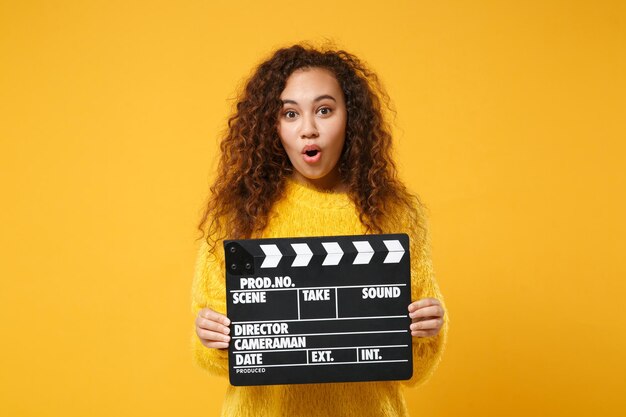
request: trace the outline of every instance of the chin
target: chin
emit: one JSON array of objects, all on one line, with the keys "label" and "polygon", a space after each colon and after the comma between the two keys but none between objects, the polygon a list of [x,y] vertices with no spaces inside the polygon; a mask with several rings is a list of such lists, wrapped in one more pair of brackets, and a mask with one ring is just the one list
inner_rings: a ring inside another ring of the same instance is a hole
[{"label": "chin", "polygon": [[305,173],[301,172],[301,175],[306,178],[310,180],[317,180],[322,179],[327,176],[328,173],[317,174],[313,173],[309,174],[310,173]]}]

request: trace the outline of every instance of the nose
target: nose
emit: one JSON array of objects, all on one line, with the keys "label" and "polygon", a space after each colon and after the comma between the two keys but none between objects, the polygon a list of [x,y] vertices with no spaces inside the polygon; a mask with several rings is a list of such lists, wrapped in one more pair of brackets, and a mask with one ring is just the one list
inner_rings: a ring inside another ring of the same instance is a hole
[{"label": "nose", "polygon": [[301,138],[315,138],[319,136],[314,116],[302,116],[302,123],[301,130],[300,134]]}]

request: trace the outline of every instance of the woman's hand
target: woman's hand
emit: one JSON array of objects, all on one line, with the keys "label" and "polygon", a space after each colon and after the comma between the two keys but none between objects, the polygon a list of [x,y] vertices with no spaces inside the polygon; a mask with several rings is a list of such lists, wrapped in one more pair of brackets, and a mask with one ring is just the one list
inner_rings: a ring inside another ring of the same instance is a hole
[{"label": "woman's hand", "polygon": [[444,321],[443,318],[445,312],[438,299],[432,298],[425,298],[414,302],[408,306],[409,314],[412,320],[412,324],[410,326],[412,336],[417,337],[436,336],[442,326]]},{"label": "woman's hand", "polygon": [[199,312],[195,322],[196,326],[196,333],[203,345],[208,348],[218,348],[223,349],[228,347],[230,339],[229,335],[230,331],[229,327],[230,321],[227,317],[209,308],[202,308]]}]

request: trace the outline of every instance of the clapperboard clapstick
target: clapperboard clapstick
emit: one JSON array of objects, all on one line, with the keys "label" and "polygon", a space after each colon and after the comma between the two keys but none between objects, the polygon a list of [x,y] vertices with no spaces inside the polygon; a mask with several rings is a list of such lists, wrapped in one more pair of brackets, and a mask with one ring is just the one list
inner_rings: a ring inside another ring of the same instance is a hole
[{"label": "clapperboard clapstick", "polygon": [[412,374],[412,359],[410,325],[407,307],[411,303],[409,237],[405,234],[382,234],[378,235],[327,236],[321,237],[225,240],[227,314],[231,321],[231,341],[229,345],[229,372],[231,385],[260,385],[409,379]]}]

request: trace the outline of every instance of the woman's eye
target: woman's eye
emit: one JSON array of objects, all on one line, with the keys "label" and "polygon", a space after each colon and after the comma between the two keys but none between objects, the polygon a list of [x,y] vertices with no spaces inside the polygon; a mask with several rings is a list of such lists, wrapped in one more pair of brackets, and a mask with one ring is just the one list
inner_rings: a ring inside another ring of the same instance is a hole
[{"label": "woman's eye", "polygon": [[290,118],[294,118],[296,114],[294,111],[288,111],[284,113],[285,117]]},{"label": "woman's eye", "polygon": [[325,107],[323,108],[322,108],[318,111],[322,112],[323,115],[327,115],[331,113],[332,110],[329,108]]}]

